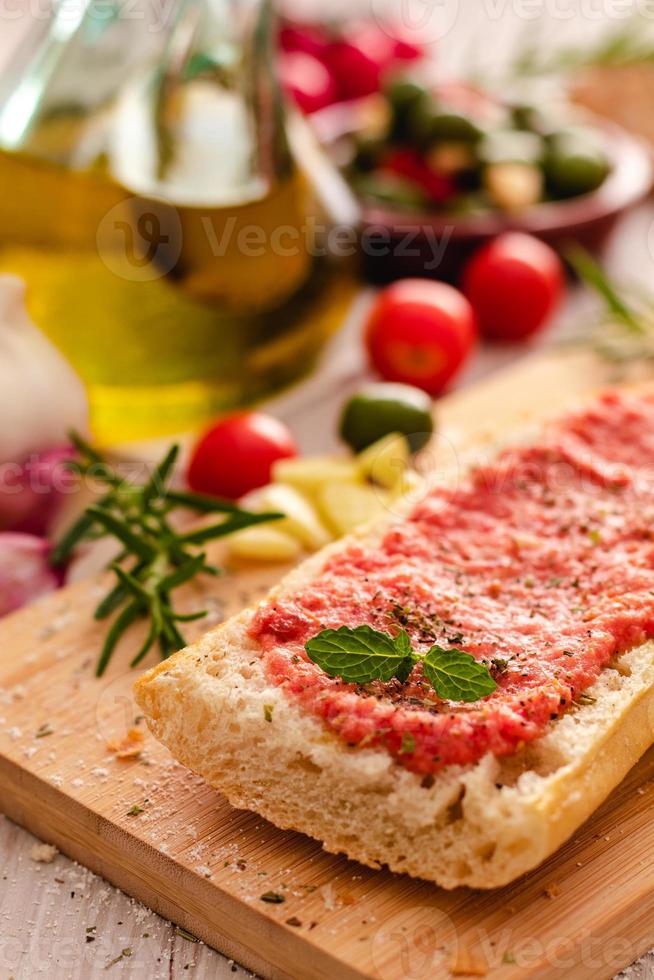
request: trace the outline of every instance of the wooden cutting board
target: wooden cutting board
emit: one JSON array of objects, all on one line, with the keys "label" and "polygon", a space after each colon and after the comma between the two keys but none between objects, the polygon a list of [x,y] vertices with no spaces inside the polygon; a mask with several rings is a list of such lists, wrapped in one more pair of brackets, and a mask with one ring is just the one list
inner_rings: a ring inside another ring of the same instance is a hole
[{"label": "wooden cutting board", "polygon": [[[176,763],[145,731],[131,697],[130,651],[139,641],[134,634],[119,649],[105,678],[94,679],[100,632],[90,617],[103,585],[90,580],[53,595],[0,623],[0,810],[193,934],[267,978],[421,980],[467,974],[504,978],[541,977],[608,978],[654,944],[654,752],[650,752],[579,833],[540,869],[499,892],[477,893],[462,889],[449,893],[409,878],[371,870],[323,852],[317,843],[300,835],[281,831],[252,814],[233,810],[219,794]],[[606,369],[585,354],[535,356],[472,390],[459,392],[438,404],[440,435],[434,445],[434,466],[449,466],[459,450],[565,407],[577,394],[606,381]],[[209,601],[215,621],[258,597],[285,569],[243,569],[209,585],[210,596],[190,589],[184,599],[189,609]],[[107,747],[123,738],[131,727],[144,732],[139,755],[122,759]],[[270,891],[285,897],[280,904],[269,904],[260,897]]]}]

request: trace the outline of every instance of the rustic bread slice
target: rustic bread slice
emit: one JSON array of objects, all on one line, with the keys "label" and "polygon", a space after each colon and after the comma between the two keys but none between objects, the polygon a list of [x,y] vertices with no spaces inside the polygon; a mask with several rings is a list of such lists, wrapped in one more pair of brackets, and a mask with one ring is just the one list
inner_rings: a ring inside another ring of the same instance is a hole
[{"label": "rustic bread slice", "polygon": [[[248,609],[138,679],[134,691],[151,729],[176,758],[223,792],[233,805],[255,811],[282,828],[293,828],[319,839],[326,848],[373,866],[386,863],[392,870],[435,881],[446,889],[464,885],[480,888],[499,887],[544,861],[594,810],[654,741],[654,642],[623,655],[613,668],[604,670],[589,692],[597,700],[572,709],[518,755],[500,760],[489,754],[472,766],[446,768],[431,781],[404,769],[385,751],[373,748],[350,749],[265,677],[258,647],[247,631],[255,610]],[[322,551],[294,570],[267,598],[295,592],[318,574],[329,556],[356,538],[374,543],[386,529],[386,519]]]}]

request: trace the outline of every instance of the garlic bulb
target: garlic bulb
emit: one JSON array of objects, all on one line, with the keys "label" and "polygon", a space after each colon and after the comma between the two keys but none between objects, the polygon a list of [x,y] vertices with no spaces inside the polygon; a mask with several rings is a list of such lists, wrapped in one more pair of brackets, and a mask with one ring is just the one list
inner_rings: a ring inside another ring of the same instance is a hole
[{"label": "garlic bulb", "polygon": [[12,275],[0,275],[0,463],[23,460],[31,453],[65,444],[70,428],[85,434],[88,424],[88,404],[83,384],[68,362],[30,320],[25,305],[25,286],[21,280]]}]

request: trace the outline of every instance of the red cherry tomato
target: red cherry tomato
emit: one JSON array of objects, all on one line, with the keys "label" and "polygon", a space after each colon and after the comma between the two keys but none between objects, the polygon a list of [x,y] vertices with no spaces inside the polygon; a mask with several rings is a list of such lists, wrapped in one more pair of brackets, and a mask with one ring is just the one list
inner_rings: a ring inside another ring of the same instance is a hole
[{"label": "red cherry tomato", "polygon": [[346,40],[366,55],[378,68],[378,73],[380,74],[390,69],[396,61],[395,48],[396,40],[373,21],[365,21],[352,24],[346,32]]},{"label": "red cherry tomato", "polygon": [[444,283],[418,279],[399,280],[380,292],[369,315],[366,326],[365,339],[371,363],[385,380],[407,383],[420,388],[432,395],[437,395],[449,384],[464,364],[475,344],[477,332],[474,314],[466,298],[455,288]]},{"label": "red cherry tomato", "polygon": [[390,29],[393,41],[393,56],[395,61],[399,61],[412,62],[421,59],[424,55],[424,50],[422,46],[405,34],[402,28],[391,27]]},{"label": "red cherry tomato", "polygon": [[271,416],[257,412],[246,412],[229,416],[212,427],[200,439],[193,451],[187,474],[187,481],[191,489],[200,493],[232,499],[237,499],[250,491],[270,482],[272,465],[279,459],[297,455],[297,447],[291,434],[285,425]]},{"label": "red cherry tomato", "polygon": [[303,112],[310,114],[334,103],[338,98],[337,86],[329,71],[321,61],[309,54],[300,51],[281,53],[279,65],[280,77],[283,85]]},{"label": "red cherry tomato", "polygon": [[556,253],[546,244],[530,235],[517,232],[506,232],[480,249],[468,263],[463,276],[463,289],[476,313],[481,333],[490,340],[515,341],[529,337],[542,328],[559,303],[564,288],[564,277],[562,264]]},{"label": "red cherry tomato", "polygon": [[436,172],[430,168],[424,159],[417,151],[409,148],[392,150],[382,162],[382,170],[391,172],[410,180],[420,187],[433,202],[444,202],[456,192],[456,185],[450,177]]},{"label": "red cherry tomato", "polygon": [[281,27],[279,34],[279,43],[282,51],[291,52],[300,51],[320,58],[329,43],[327,33],[321,25],[309,24],[295,24],[289,23]]},{"label": "red cherry tomato", "polygon": [[381,83],[382,66],[372,57],[356,44],[348,40],[337,40],[330,44],[324,51],[323,60],[333,77],[337,86],[340,100],[347,100],[361,98],[379,91]]}]

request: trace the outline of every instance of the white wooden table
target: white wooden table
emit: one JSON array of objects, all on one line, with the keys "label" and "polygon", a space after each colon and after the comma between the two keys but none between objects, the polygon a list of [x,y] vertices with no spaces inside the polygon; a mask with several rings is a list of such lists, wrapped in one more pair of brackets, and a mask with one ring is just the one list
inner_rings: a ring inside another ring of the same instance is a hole
[{"label": "white wooden table", "polygon": [[[46,976],[53,980],[89,980],[107,975],[124,980],[174,980],[250,976],[244,970],[216,952],[179,934],[176,928],[85,869],[57,853],[51,863],[38,863],[32,855],[36,839],[0,816],[0,980],[26,980]],[[335,445],[333,421],[344,396],[365,377],[360,345],[355,341],[360,319],[355,313],[346,329],[333,343],[316,378],[278,400],[271,408],[291,423],[305,451],[327,450]],[[537,30],[533,21],[519,17],[520,5],[477,0],[444,0],[458,8],[458,18],[442,44],[444,58],[452,62],[463,47],[487,61],[489,52],[505,49],[517,32]],[[654,279],[654,259],[648,251],[648,233],[654,217],[654,209],[647,207],[628,220],[615,240],[609,263],[614,270],[641,277],[650,287]],[[0,3],[0,61],[29,22],[30,0],[23,0],[24,16],[14,16],[19,4]],[[541,24],[538,29],[549,36],[564,28],[569,37],[598,30],[601,24],[577,15],[575,19]],[[484,351],[463,380],[469,382],[516,356],[515,351]],[[654,950],[623,974],[631,979],[654,978]],[[479,12],[484,8],[487,19],[479,28]],[[489,34],[503,39],[496,44],[488,44]],[[566,327],[563,323],[550,334],[550,340]],[[478,30],[467,30],[474,15]],[[480,43],[469,41],[472,32]],[[562,2],[560,10],[571,7]]]}]

